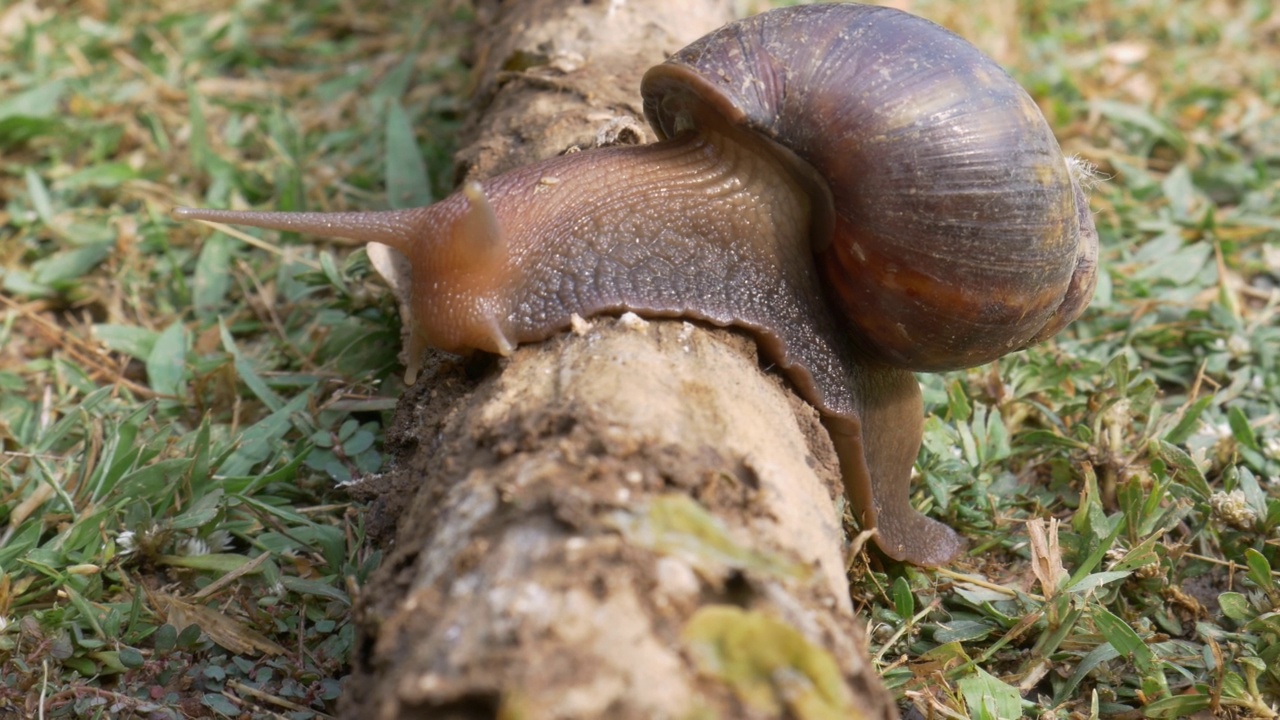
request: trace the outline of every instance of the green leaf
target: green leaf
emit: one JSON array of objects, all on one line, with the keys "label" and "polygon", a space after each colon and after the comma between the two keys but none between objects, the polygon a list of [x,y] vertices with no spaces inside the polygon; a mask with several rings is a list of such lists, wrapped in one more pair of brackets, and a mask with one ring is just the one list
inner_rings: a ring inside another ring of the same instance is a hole
[{"label": "green leaf", "polygon": [[193,497],[205,492],[205,485],[210,478],[210,473],[217,468],[211,459],[211,450],[210,435],[211,431],[209,419],[207,415],[202,421],[191,450],[191,464],[189,480]]},{"label": "green leaf", "polygon": [[1022,434],[1018,436],[1020,442],[1034,446],[1056,447],[1075,450],[1086,450],[1090,448],[1088,444],[1075,439],[1063,436],[1055,432],[1047,430],[1033,430]]},{"label": "green leaf", "polygon": [[375,441],[375,437],[373,433],[367,430],[360,430],[353,436],[344,442],[342,446],[345,453],[350,457],[358,455],[373,446]]},{"label": "green leaf", "polygon": [[1246,562],[1249,568],[1248,576],[1256,585],[1269,593],[1274,592],[1276,588],[1271,566],[1264,555],[1253,548],[1246,548],[1245,553]]},{"label": "green leaf", "polygon": [[978,667],[973,675],[960,679],[957,683],[972,717],[977,718],[988,718],[992,720],[1015,720],[1022,717],[1022,698],[1017,689],[1007,684]]},{"label": "green leaf", "polygon": [[[1280,637],[1280,612],[1268,612],[1261,614],[1247,622],[1243,628],[1247,631],[1253,633],[1265,633],[1275,637]],[[1261,653],[1267,661],[1273,663],[1271,667],[1275,669],[1280,669],[1280,664],[1276,663],[1280,656],[1280,646],[1272,644],[1264,649]]]},{"label": "green leaf", "polygon": [[360,421],[353,418],[349,418],[343,422],[338,431],[338,437],[340,441],[344,442],[354,435],[360,427]]},{"label": "green leaf", "polygon": [[222,478],[221,483],[226,493],[230,495],[253,495],[264,487],[276,483],[287,483],[293,480],[297,475],[298,470],[305,462],[309,456],[309,449],[305,449],[287,463],[276,470],[262,475],[248,477],[242,476],[236,477],[229,473],[227,477]]},{"label": "green leaf", "polygon": [[978,468],[981,463],[976,440],[970,427],[967,423],[960,423],[955,427],[960,437],[962,455],[968,465],[972,468]]},{"label": "green leaf", "polygon": [[158,654],[163,655],[170,653],[176,648],[178,634],[175,627],[167,623],[160,626],[153,636],[153,648]]},{"label": "green leaf", "polygon": [[988,623],[971,620],[954,620],[949,622],[939,623],[933,637],[934,641],[940,644],[952,642],[969,642],[983,639],[997,629]]},{"label": "green leaf", "polygon": [[206,318],[214,316],[221,307],[232,282],[230,271],[231,255],[231,240],[221,233],[214,233],[205,239],[195,268],[192,287],[192,303],[198,315]]},{"label": "green leaf", "polygon": [[97,665],[87,657],[77,656],[67,658],[62,661],[62,665],[72,670],[87,678],[92,677],[98,674]]},{"label": "green leaf", "polygon": [[1160,699],[1143,706],[1143,716],[1150,718],[1188,718],[1195,717],[1209,708],[1214,698],[1197,686],[1195,694],[1184,693]]},{"label": "green leaf", "polygon": [[0,97],[0,119],[22,116],[35,117],[57,115],[66,86],[66,80],[57,80],[44,83],[24,91],[10,93]]},{"label": "green leaf", "polygon": [[389,102],[404,96],[409,90],[413,77],[416,60],[412,53],[407,53],[397,66],[385,73],[371,94],[371,101],[379,108],[384,101]]},{"label": "green leaf", "polygon": [[44,136],[59,136],[64,129],[63,123],[54,118],[40,118],[21,116],[10,116],[0,120],[0,146],[14,146],[29,142],[36,138]]},{"label": "green leaf", "polygon": [[327,583],[305,579],[294,576],[282,576],[281,583],[289,590],[302,594],[327,598],[350,606],[350,599],[346,593]]},{"label": "green leaf", "polygon": [[95,324],[93,328],[94,336],[110,349],[130,356],[136,359],[144,361],[150,356],[159,333],[139,326],[129,325]]},{"label": "green leaf", "polygon": [[124,498],[137,497],[151,498],[156,497],[165,497],[171,499],[172,493],[167,490],[176,484],[186,473],[190,465],[190,459],[180,457],[161,460],[145,465],[122,477],[116,487],[117,493]]},{"label": "green leaf", "polygon": [[958,380],[954,380],[947,385],[948,411],[951,420],[957,423],[962,423],[968,420],[971,414],[971,407],[964,384]]},{"label": "green leaf", "polygon": [[214,693],[206,693],[202,698],[202,703],[211,710],[220,716],[228,718],[239,718],[242,714],[242,709],[238,706],[222,695]]},{"label": "green leaf", "polygon": [[1145,107],[1116,100],[1097,100],[1091,103],[1092,109],[1108,119],[1143,129],[1154,138],[1165,141],[1180,151],[1186,146],[1186,139],[1169,123],[1155,115]]},{"label": "green leaf", "polygon": [[82,278],[109,256],[113,248],[113,244],[98,243],[59,251],[32,264],[32,281],[43,286],[57,288]]},{"label": "green leaf", "polygon": [[900,576],[895,581],[893,585],[893,595],[896,611],[899,617],[906,621],[912,618],[915,613],[914,597],[911,591],[909,584],[905,578]]},{"label": "green leaf", "polygon": [[1244,495],[1251,508],[1262,517],[1267,514],[1267,494],[1258,483],[1253,473],[1246,467],[1238,467],[1236,472],[1235,485]]},{"label": "green leaf", "polygon": [[1169,467],[1177,473],[1177,478],[1188,487],[1194,490],[1200,499],[1206,500],[1213,494],[1203,473],[1187,453],[1166,441],[1153,441],[1155,454],[1167,463]]},{"label": "green leaf", "polygon": [[1070,585],[1066,591],[1069,593],[1084,593],[1092,591],[1107,584],[1129,577],[1133,573],[1130,571],[1109,571],[1090,574]]},{"label": "green leaf", "polygon": [[1176,425],[1163,438],[1164,442],[1174,445],[1183,444],[1199,425],[1199,419],[1204,410],[1214,401],[1213,395],[1206,395],[1193,403],[1183,411]]},{"label": "green leaf", "polygon": [[1256,674],[1266,672],[1268,668],[1264,661],[1257,657],[1247,656],[1237,657],[1237,662],[1247,671],[1251,671]]},{"label": "green leaf", "polygon": [[239,569],[252,560],[244,555],[229,553],[208,553],[208,554],[184,556],[172,555],[163,555],[156,558],[157,564],[188,568],[198,570],[226,573]]},{"label": "green leaf", "polygon": [[1255,616],[1256,612],[1250,605],[1247,598],[1239,592],[1222,592],[1218,597],[1219,605],[1224,616],[1239,623],[1247,622]]},{"label": "green leaf", "polygon": [[276,410],[243,432],[240,437],[241,445],[224,463],[221,469],[226,475],[235,476],[246,475],[253,467],[275,456],[282,451],[279,442],[292,427],[294,413],[301,413],[308,405],[311,399],[311,391],[304,391]]},{"label": "green leaf", "polygon": [[182,512],[171,520],[169,524],[170,528],[176,530],[198,529],[213,521],[222,509],[224,495],[221,490],[214,490],[199,498]]},{"label": "green leaf", "polygon": [[141,174],[125,162],[110,162],[90,166],[57,181],[56,186],[62,189],[75,190],[86,188],[115,188],[129,181],[141,178]]},{"label": "green leaf", "polygon": [[146,363],[149,386],[159,394],[179,399],[186,396],[186,360],[190,342],[187,330],[181,320],[176,320],[158,336]]},{"label": "green leaf", "polygon": [[[1102,574],[1119,573],[1128,575],[1130,571],[1159,562],[1160,558],[1155,548],[1161,535],[1152,535],[1140,543],[1129,549],[1121,560],[1112,565],[1112,570]],[[1112,582],[1109,578],[1103,582]],[[1092,575],[1088,577],[1097,577],[1097,575]]]},{"label": "green leaf", "polygon": [[35,445],[36,453],[41,453],[51,451],[58,447],[63,439],[73,431],[82,427],[87,417],[92,417],[100,405],[108,398],[112,396],[114,388],[107,386],[93,391],[84,397],[77,408],[78,412],[72,412],[68,413],[40,435]]},{"label": "green leaf", "polygon": [[1193,208],[1200,202],[1201,198],[1197,192],[1192,180],[1191,173],[1186,164],[1180,163],[1169,172],[1161,183],[1162,189],[1175,219],[1185,221],[1191,218]]},{"label": "green leaf", "polygon": [[1131,659],[1141,672],[1146,673],[1151,670],[1155,656],[1133,629],[1125,622],[1101,606],[1093,607],[1091,614],[1101,633],[1120,654]]},{"label": "green leaf", "polygon": [[36,282],[33,278],[31,272],[19,267],[0,268],[0,277],[3,277],[3,289],[16,296],[27,297],[48,297],[56,294],[54,289],[46,285]]},{"label": "green leaf", "polygon": [[382,456],[376,449],[370,449],[359,454],[354,459],[358,470],[363,473],[370,474],[378,472],[382,465]]},{"label": "green leaf", "polygon": [[178,634],[176,642],[179,648],[192,648],[198,643],[202,634],[202,631],[198,624],[193,623],[186,626]]},{"label": "green leaf", "polygon": [[1080,661],[1065,684],[1060,687],[1055,695],[1054,705],[1059,704],[1068,698],[1073,697],[1080,682],[1091,672],[1104,663],[1119,657],[1119,652],[1111,643],[1105,643],[1096,646]]},{"label": "green leaf", "polygon": [[320,262],[322,271],[333,287],[345,295],[350,295],[350,290],[335,262],[333,255],[327,251],[320,252]]},{"label": "green leaf", "polygon": [[124,647],[120,649],[118,657],[121,665],[129,669],[136,669],[145,665],[145,657],[137,650],[130,647]]},{"label": "green leaf", "polygon": [[188,116],[190,127],[188,142],[191,162],[197,167],[203,168],[210,153],[208,145],[207,131],[202,100],[195,84],[188,84],[187,100],[188,104]]},{"label": "green leaf", "polygon": [[284,403],[283,399],[277,394],[262,380],[252,362],[242,354],[226,325],[220,317],[219,322],[220,334],[224,349],[232,355],[235,368],[240,378],[258,398],[269,408],[274,411],[279,411]]},{"label": "green leaf", "polygon": [[1106,368],[1106,374],[1111,380],[1119,395],[1110,401],[1113,404],[1124,398],[1130,384],[1130,370],[1128,356],[1122,353],[1111,359]]},{"label": "green leaf", "polygon": [[34,209],[41,220],[46,226],[54,227],[54,212],[50,195],[46,186],[38,174],[32,168],[26,168],[24,174],[27,186],[28,195]]},{"label": "green leaf", "polygon": [[[70,582],[61,583],[60,591],[66,595],[72,606],[76,608],[82,618],[99,638],[106,637],[98,620],[98,612],[81,593],[74,588]],[[90,647],[82,638],[79,644],[83,647]]]},{"label": "green leaf", "polygon": [[392,208],[406,208],[427,206],[433,202],[425,163],[414,135],[413,127],[399,101],[392,98],[388,103],[386,122],[386,167],[388,200]]},{"label": "green leaf", "polygon": [[1256,452],[1261,450],[1248,419],[1241,408],[1237,405],[1233,405],[1228,408],[1228,422],[1234,438],[1244,446]]},{"label": "green leaf", "polygon": [[31,550],[36,547],[40,539],[43,529],[40,522],[29,522],[24,524],[19,532],[9,539],[7,543],[0,545],[0,566],[7,567],[15,561],[26,557]]}]

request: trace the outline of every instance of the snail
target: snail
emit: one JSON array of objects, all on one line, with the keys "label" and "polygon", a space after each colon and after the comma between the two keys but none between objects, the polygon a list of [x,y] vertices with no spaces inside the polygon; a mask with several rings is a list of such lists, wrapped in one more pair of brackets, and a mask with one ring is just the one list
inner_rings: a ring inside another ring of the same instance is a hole
[{"label": "snail", "polygon": [[572,317],[632,311],[650,317],[684,317],[743,329],[820,414],[837,450],[847,494],[863,527],[877,529],[876,542],[889,557],[931,567],[951,561],[965,546],[953,529],[918,512],[909,504],[910,476],[922,439],[923,407],[915,372],[972,367],[1046,339],[1080,315],[1093,293],[1098,235],[1080,185],[1036,103],[996,63],[957,35],[922,18],[884,7],[836,4],[782,8],[728,24],[679,51],[643,76],[644,112],[660,142],[566,154],[464,187],[428,208],[356,213],[278,213],[176,208],[173,216],[359,240],[409,266],[408,379],[411,383],[424,347],[509,354],[518,344],[540,341],[567,328]]}]

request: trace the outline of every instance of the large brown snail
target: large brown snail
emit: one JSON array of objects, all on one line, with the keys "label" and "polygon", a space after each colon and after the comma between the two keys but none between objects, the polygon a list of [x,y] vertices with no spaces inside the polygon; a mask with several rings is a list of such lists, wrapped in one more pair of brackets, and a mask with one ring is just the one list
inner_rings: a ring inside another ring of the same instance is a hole
[{"label": "large brown snail", "polygon": [[517,344],[541,340],[568,327],[572,316],[630,311],[649,316],[680,316],[745,329],[821,414],[839,453],[846,489],[864,527],[878,529],[877,543],[890,557],[925,565],[947,563],[963,546],[953,530],[916,512],[909,503],[909,477],[921,441],[923,412],[916,372],[972,367],[1050,337],[1084,310],[1094,288],[1097,237],[1085,197],[1044,118],[1031,98],[997,64],[958,36],[926,20],[889,8],[837,4],[789,7],[731,23],[688,46],[646,74],[641,88],[646,115],[662,141],[648,146],[607,148],[562,156],[478,182],[429,207],[399,211],[330,214],[237,212],[178,208],[175,217],[236,223],[376,243],[403,255],[410,268],[409,376],[424,347],[509,353]]}]

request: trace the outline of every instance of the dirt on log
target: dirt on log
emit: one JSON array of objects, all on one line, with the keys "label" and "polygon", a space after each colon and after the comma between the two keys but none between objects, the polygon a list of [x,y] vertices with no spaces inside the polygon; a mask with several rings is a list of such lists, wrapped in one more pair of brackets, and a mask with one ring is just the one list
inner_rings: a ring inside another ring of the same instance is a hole
[{"label": "dirt on log", "polygon": [[[797,398],[782,379],[761,370],[752,340],[732,331],[627,316],[577,322],[575,331],[489,362],[435,356],[399,405],[391,439],[396,458],[387,474],[366,481],[360,491],[374,500],[371,522],[387,525],[388,558],[359,596],[357,619],[361,637],[343,711],[349,718],[893,718],[897,710],[868,664],[861,619],[853,615],[845,578],[837,461],[815,411]],[[481,6],[475,71],[477,105],[458,174],[481,177],[574,148],[654,140],[640,115],[639,77],[666,55],[730,18],[728,2],[521,0]]]}]

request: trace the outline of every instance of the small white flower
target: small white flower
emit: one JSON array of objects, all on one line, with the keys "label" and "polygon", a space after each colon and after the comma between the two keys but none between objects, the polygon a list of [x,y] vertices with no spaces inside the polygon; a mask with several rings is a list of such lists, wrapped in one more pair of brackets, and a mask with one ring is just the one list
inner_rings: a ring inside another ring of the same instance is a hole
[{"label": "small white flower", "polygon": [[119,550],[119,555],[127,555],[137,551],[137,539],[134,531],[123,531],[117,535],[116,540]]},{"label": "small white flower", "polygon": [[1226,341],[1227,348],[1233,357],[1238,359],[1249,354],[1251,349],[1251,346],[1247,338],[1234,334]]},{"label": "small white flower", "polygon": [[181,539],[177,544],[176,554],[180,556],[197,556],[209,554],[209,548],[205,541],[198,538],[190,537]]},{"label": "small white flower", "polygon": [[1210,431],[1215,435],[1217,440],[1220,441],[1226,440],[1232,437],[1232,431],[1228,423],[1220,423],[1218,424],[1209,426]]},{"label": "small white flower", "polygon": [[1201,472],[1206,472],[1211,468],[1212,464],[1211,460],[1207,456],[1207,449],[1203,447],[1197,447],[1190,450],[1190,457],[1192,461]]},{"label": "small white flower", "polygon": [[1210,505],[1214,516],[1233,528],[1243,531],[1249,531],[1255,528],[1259,519],[1258,515],[1249,504],[1243,491],[1238,488],[1229,493],[1215,492],[1210,498]]},{"label": "small white flower", "polygon": [[1123,428],[1128,427],[1131,423],[1132,418],[1131,409],[1131,402],[1127,397],[1111,405],[1104,413],[1103,418],[1103,422],[1111,425],[1115,425]]},{"label": "small white flower", "polygon": [[210,551],[220,553],[229,551],[232,547],[233,541],[233,537],[226,530],[216,530],[210,534],[206,541],[208,547]]}]

